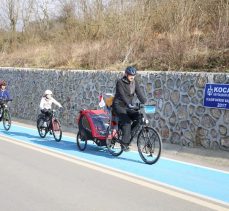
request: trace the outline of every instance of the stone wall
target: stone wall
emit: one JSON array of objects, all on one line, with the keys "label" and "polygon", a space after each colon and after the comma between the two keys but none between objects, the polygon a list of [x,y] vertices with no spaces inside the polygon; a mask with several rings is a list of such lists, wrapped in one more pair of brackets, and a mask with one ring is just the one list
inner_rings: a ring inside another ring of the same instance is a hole
[{"label": "stone wall", "polygon": [[[207,147],[228,149],[229,145],[229,110],[209,108],[203,106],[204,87],[206,83],[218,83],[229,84],[229,73],[210,73],[200,72],[196,73],[176,72],[141,72],[138,76],[141,88],[147,96],[149,103],[154,103],[158,106],[155,114],[149,117],[152,125],[158,130],[164,142],[170,142],[190,146],[201,145]],[[79,111],[84,108],[98,108],[98,100],[99,94],[109,92],[114,94],[115,81],[122,76],[122,72],[96,71],[89,71],[57,70],[0,68],[0,79],[4,79],[8,81],[11,94],[14,99],[11,105],[11,109],[13,116],[24,119],[35,120],[39,112],[39,104],[42,94],[46,89],[50,89],[54,92],[54,96],[64,107],[64,111],[60,115],[62,124],[71,127],[76,127],[75,118]]]}]

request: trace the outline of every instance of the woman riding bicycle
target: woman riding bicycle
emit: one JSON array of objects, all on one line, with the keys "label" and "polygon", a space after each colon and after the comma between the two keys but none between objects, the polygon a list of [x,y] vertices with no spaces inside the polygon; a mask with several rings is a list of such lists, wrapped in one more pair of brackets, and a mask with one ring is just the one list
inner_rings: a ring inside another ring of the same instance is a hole
[{"label": "woman riding bicycle", "polygon": [[10,96],[10,94],[8,90],[6,89],[7,85],[6,81],[2,80],[4,81],[0,81],[0,122],[2,118],[2,109],[4,102],[2,101],[12,100]]},{"label": "woman riding bicycle", "polygon": [[44,93],[44,94],[41,99],[40,104],[41,114],[42,112],[45,116],[45,119],[47,123],[47,127],[49,127],[51,121],[52,113],[52,105],[53,103],[59,107],[60,108],[62,108],[62,105],[57,101],[53,98],[53,94],[51,90],[46,90]]},{"label": "woman riding bicycle", "polygon": [[[137,123],[138,123],[139,113],[133,110],[134,106],[133,103],[133,99],[135,95],[135,93],[142,104],[143,104],[147,101],[141,90],[137,80],[135,78],[137,71],[135,67],[130,66],[125,69],[125,73],[124,77],[123,77],[117,81],[116,86],[116,91],[113,104],[113,110],[114,112],[118,117],[121,124],[122,136],[122,143],[124,147],[124,149],[126,152],[129,148],[131,133],[131,129],[134,128]],[[133,120],[137,120],[132,125],[131,124]]]}]

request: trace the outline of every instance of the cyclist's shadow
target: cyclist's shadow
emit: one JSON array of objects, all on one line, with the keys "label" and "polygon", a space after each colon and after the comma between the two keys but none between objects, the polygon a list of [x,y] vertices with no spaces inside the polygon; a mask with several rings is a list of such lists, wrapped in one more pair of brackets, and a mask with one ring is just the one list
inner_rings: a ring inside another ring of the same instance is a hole
[{"label": "cyclist's shadow", "polygon": [[95,144],[88,144],[85,150],[84,151],[80,151],[77,146],[75,142],[68,141],[62,140],[60,142],[56,142],[51,136],[49,137],[47,137],[41,140],[33,139],[35,140],[29,140],[32,142],[36,144],[44,146],[61,150],[66,150],[75,152],[74,155],[76,155],[79,153],[84,153],[97,156],[103,157],[114,160],[114,159],[123,160],[139,163],[144,164],[144,163],[139,160],[137,160],[130,158],[122,157],[122,155],[121,155],[117,157],[111,155],[108,151],[106,147],[102,147],[98,146]]},{"label": "cyclist's shadow", "polygon": [[88,144],[85,150],[86,151],[80,151],[77,146],[75,142],[68,141],[64,140],[59,141],[61,142],[56,142],[53,137],[54,136],[48,135],[44,138],[40,138],[40,136],[38,135],[32,135],[28,133],[22,132],[16,132],[6,131],[2,129],[1,131],[3,134],[12,136],[12,138],[24,137],[29,139],[28,141],[35,144],[40,145],[51,148],[66,151],[64,150],[72,151],[78,153],[85,153],[97,156],[106,157],[106,158],[114,160],[115,159],[120,160],[124,160],[139,163],[144,163],[139,160],[137,160],[130,158],[122,157],[122,155],[121,155],[117,157],[111,155],[108,151],[106,147],[97,146],[97,145],[92,143]]},{"label": "cyclist's shadow", "polygon": [[[115,156],[111,155],[106,147],[101,147],[94,144],[89,144],[91,145],[87,145],[87,147],[83,153],[84,153],[100,156],[108,158],[114,160],[116,159],[119,160],[131,161],[132,162],[144,164],[141,160],[131,158],[123,157],[123,156],[125,152],[119,156]],[[132,151],[128,152],[126,153],[132,153],[130,152]],[[78,148],[77,150],[79,151]]]},{"label": "cyclist's shadow", "polygon": [[47,147],[52,148],[53,148],[57,149],[62,150],[74,151],[76,148],[76,144],[73,142],[61,140],[60,142],[56,142],[53,137],[54,136],[48,136],[44,138],[34,139],[33,139],[29,141],[35,144],[40,145]]},{"label": "cyclist's shadow", "polygon": [[16,132],[6,131],[2,129],[1,132],[6,135],[9,135],[13,137],[19,137],[34,138],[39,138],[39,135],[35,136],[36,135],[32,135],[28,133],[20,132]]}]

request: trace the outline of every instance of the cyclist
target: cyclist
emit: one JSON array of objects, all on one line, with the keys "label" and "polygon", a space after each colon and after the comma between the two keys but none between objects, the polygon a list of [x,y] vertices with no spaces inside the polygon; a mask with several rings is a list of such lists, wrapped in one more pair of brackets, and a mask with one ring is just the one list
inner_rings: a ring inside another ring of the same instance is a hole
[{"label": "cyclist", "polygon": [[[146,98],[145,97],[141,91],[139,84],[135,77],[137,73],[137,71],[135,67],[129,66],[125,69],[125,73],[123,77],[117,81],[116,86],[116,91],[113,104],[113,109],[115,113],[118,117],[121,124],[122,136],[122,142],[125,152],[129,150],[130,139],[131,135],[131,129],[135,127],[138,122],[139,113],[132,109],[136,107],[133,104],[133,99],[135,95],[136,94],[141,103],[145,103],[146,102]],[[131,125],[132,120],[133,122],[134,120],[133,124]]]},{"label": "cyclist", "polygon": [[10,94],[8,90],[6,89],[7,85],[6,81],[4,80],[2,81],[0,81],[0,122],[2,119],[2,112],[3,104],[2,100],[12,100],[10,96]]},{"label": "cyclist", "polygon": [[40,104],[41,114],[42,112],[45,116],[45,119],[47,123],[47,127],[49,127],[51,121],[52,113],[52,105],[53,103],[59,107],[60,108],[62,108],[62,105],[57,101],[53,98],[53,94],[51,90],[46,90],[43,95],[41,99]]}]

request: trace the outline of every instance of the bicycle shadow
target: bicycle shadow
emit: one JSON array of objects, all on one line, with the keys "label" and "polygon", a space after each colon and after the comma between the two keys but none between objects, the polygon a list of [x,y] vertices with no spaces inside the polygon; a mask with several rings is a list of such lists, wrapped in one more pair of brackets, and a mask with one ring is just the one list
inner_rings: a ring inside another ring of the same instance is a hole
[{"label": "bicycle shadow", "polygon": [[[131,158],[122,157],[123,154],[122,154],[119,156],[115,156],[111,155],[106,147],[100,147],[96,145],[92,146],[94,145],[88,145],[84,152],[90,154],[94,155],[96,152],[96,155],[105,157],[113,160],[117,159],[118,160],[124,160],[133,162],[143,164],[145,164],[139,160],[138,160]],[[100,153],[102,152],[103,154]],[[123,153],[125,153],[124,151]],[[129,153],[131,153],[130,151]],[[96,150],[98,151],[95,151]]]},{"label": "bicycle shadow", "polygon": [[9,135],[13,137],[19,137],[34,138],[38,138],[41,136],[37,135],[38,136],[33,135],[23,132],[18,132],[6,131],[2,129],[1,128],[1,132],[6,135]]},{"label": "bicycle shadow", "polygon": [[[75,151],[78,153],[82,153],[90,154],[90,155],[103,157],[114,160],[115,159],[119,160],[123,160],[144,164],[144,163],[139,160],[136,160],[131,158],[121,157],[122,156],[116,157],[111,155],[108,151],[106,147],[102,147],[98,146],[97,145],[92,143],[88,144],[85,150],[86,151],[80,151],[77,146],[75,142],[68,141],[62,140],[59,142],[55,142],[55,140],[51,140],[51,137],[49,137],[49,139],[37,140],[30,140],[30,142],[47,147],[59,150],[67,151],[65,150],[71,151]],[[73,154],[76,155],[78,154]]]},{"label": "bicycle shadow", "polygon": [[122,155],[121,155],[117,157],[111,155],[108,151],[106,147],[98,146],[95,143],[91,142],[88,143],[86,148],[85,151],[80,151],[77,146],[75,142],[68,141],[64,140],[59,141],[61,142],[56,142],[52,136],[48,134],[45,138],[42,138],[38,135],[32,135],[28,133],[24,132],[19,132],[5,131],[4,129],[0,129],[0,130],[4,135],[11,136],[15,138],[17,137],[20,138],[20,136],[23,140],[23,137],[29,139],[28,141],[37,145],[41,145],[42,146],[51,148],[64,151],[75,151],[78,153],[86,153],[94,156],[98,156],[103,157],[114,160],[116,159],[118,160],[122,160],[129,161],[137,163],[144,164],[144,163],[139,160],[134,159],[130,158],[122,157]]},{"label": "bicycle shadow", "polygon": [[76,144],[74,142],[66,141],[61,140],[60,142],[56,142],[53,137],[49,136],[51,137],[40,138],[39,140],[35,139],[36,140],[31,140],[29,141],[35,144],[40,145],[51,148],[54,148],[65,151],[68,150],[68,151],[72,151],[76,149]]}]

